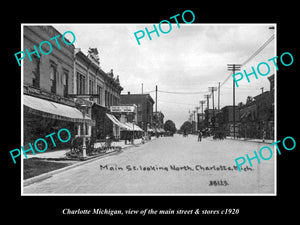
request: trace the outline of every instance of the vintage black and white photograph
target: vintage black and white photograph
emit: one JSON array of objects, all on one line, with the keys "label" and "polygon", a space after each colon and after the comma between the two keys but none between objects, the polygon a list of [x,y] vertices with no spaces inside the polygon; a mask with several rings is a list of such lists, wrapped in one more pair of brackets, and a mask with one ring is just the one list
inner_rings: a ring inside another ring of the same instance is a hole
[{"label": "vintage black and white photograph", "polygon": [[278,66],[290,64],[289,54],[276,53],[276,23],[230,23],[226,24],[204,23],[192,23],[186,12],[186,22],[178,17],[178,23],[172,20],[161,23],[118,24],[111,23],[37,24],[23,23],[21,36],[22,50],[14,56],[22,71],[22,113],[22,152],[13,152],[14,158],[21,157],[21,195],[28,195],[276,195],[276,152],[274,143],[276,139],[276,77]]}]

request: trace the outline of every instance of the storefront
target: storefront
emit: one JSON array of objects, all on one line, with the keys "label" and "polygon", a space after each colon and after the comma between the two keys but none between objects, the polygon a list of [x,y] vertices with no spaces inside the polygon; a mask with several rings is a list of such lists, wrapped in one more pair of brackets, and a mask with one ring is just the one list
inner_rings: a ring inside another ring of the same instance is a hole
[{"label": "storefront", "polygon": [[[67,128],[71,133],[72,139],[77,135],[83,135],[83,127],[85,124],[86,128],[86,135],[89,136],[91,135],[91,126],[95,126],[95,122],[90,118],[89,114],[81,111],[74,106],[70,106],[44,99],[28,95],[23,95],[23,106],[24,142],[24,146],[36,139],[44,136],[50,133],[56,132],[62,128]],[[61,146],[57,146],[56,148],[65,148],[69,147],[69,143],[60,143]],[[49,146],[50,148],[53,146]]]},{"label": "storefront", "polygon": [[125,140],[131,140],[134,134],[135,139],[136,138],[140,138],[142,137],[144,132],[140,127],[133,123],[127,122],[122,122],[117,119],[114,115],[107,113],[107,117],[113,122],[114,126],[114,137],[118,137],[118,139]]}]

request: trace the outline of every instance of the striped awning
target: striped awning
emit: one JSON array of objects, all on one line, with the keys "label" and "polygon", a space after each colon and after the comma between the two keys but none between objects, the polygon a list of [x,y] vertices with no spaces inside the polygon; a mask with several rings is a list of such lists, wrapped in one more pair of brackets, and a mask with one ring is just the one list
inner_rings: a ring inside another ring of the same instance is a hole
[{"label": "striped awning", "polygon": [[77,122],[81,123],[85,122],[90,125],[95,125],[95,121],[91,120],[91,118],[87,116],[83,117],[83,113],[76,108],[47,100],[35,97],[28,95],[23,95],[23,101],[24,109],[30,113],[41,116],[47,118],[73,122]]}]

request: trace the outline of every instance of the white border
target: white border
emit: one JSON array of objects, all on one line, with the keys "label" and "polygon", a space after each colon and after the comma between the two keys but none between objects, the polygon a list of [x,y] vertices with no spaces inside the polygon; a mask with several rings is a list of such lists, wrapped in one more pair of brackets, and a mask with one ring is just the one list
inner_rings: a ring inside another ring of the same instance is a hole
[{"label": "white border", "polygon": [[[23,189],[23,161],[24,157],[21,153],[21,196],[277,196],[277,154],[273,154],[274,156],[274,193],[239,193],[235,194],[231,193],[223,194],[218,193],[200,194],[188,194],[184,193],[180,194],[177,193],[173,194],[163,193],[165,194],[155,193],[148,193],[130,194],[126,193],[108,194],[88,194],[84,193],[68,194],[61,194],[59,193],[55,194],[51,193],[47,194],[24,194]],[[111,24],[107,23],[67,23],[69,24],[61,23],[21,23],[21,48],[24,49],[23,27],[27,25],[32,25],[30,26],[39,25],[47,25],[51,26],[60,25],[107,25],[111,26],[118,25],[154,25],[147,23],[129,23],[124,24],[116,23]],[[214,23],[193,23],[188,25],[196,25],[205,26],[218,25],[220,26],[235,25],[272,26],[274,26],[274,32],[275,36],[274,40],[275,44],[275,56],[277,56],[277,23],[228,23],[224,24]],[[274,123],[274,135],[275,143],[277,140],[277,78],[277,70],[274,70],[275,81],[274,86]],[[21,62],[21,143],[20,147],[24,141],[23,136],[23,121],[24,123],[23,114],[23,67],[23,59]],[[188,24],[180,24],[181,26],[187,25]],[[276,149],[274,145],[274,153]]]}]

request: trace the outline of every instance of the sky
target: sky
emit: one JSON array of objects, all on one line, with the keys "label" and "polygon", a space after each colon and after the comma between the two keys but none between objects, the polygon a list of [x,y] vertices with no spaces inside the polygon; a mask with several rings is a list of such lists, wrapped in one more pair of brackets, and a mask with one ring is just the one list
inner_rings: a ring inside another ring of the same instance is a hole
[{"label": "sky", "polygon": [[[206,100],[203,94],[209,94],[208,87],[217,87],[220,81],[222,85],[220,89],[220,108],[232,104],[233,99],[232,95],[233,83],[232,77],[222,84],[230,74],[227,68],[227,64],[240,64],[244,62],[276,32],[276,24],[188,24],[180,23],[180,28],[173,22],[171,32],[164,34],[159,32],[159,38],[155,32],[151,34],[152,40],[147,37],[145,26],[149,31],[153,30],[153,23],[157,26],[160,21],[154,21],[152,24],[52,24],[59,32],[72,31],[76,37],[74,44],[76,48],[80,48],[83,53],[87,54],[89,47],[98,49],[100,61],[100,66],[106,73],[113,69],[115,76],[119,75],[121,85],[124,89],[122,94],[129,92],[133,94],[141,94],[143,85],[143,93],[149,93],[155,101],[155,86],[158,85],[157,110],[162,112],[165,116],[165,120],[172,120],[178,129],[189,117],[189,111],[195,110],[195,107],[200,106],[199,100]],[[267,76],[258,75],[258,79],[251,75],[249,84],[245,77],[235,89],[236,97],[236,105],[240,102],[245,103],[247,96],[256,96],[262,92],[261,88],[268,92],[270,85]],[[276,71],[275,66],[267,60],[276,56],[276,33],[275,39],[254,58],[241,68],[249,73],[252,72],[251,65],[256,69],[259,63],[267,61],[270,66],[270,76]],[[142,29],[146,33],[144,38],[140,39],[140,46],[136,41],[134,33]],[[217,107],[218,93],[214,93],[214,106]],[[162,29],[166,32],[170,26],[163,24]],[[266,66],[261,66],[261,73],[266,72]],[[65,35],[69,40],[73,40],[72,36]],[[212,98],[208,107],[212,108]],[[275,29],[267,29],[271,26],[275,26]],[[167,92],[178,92],[176,93],[165,93]]]}]

